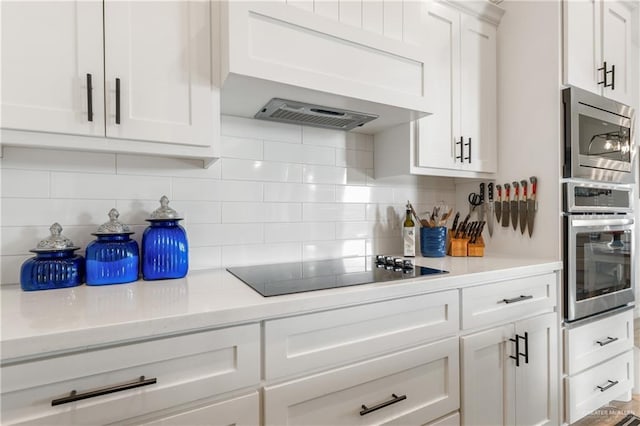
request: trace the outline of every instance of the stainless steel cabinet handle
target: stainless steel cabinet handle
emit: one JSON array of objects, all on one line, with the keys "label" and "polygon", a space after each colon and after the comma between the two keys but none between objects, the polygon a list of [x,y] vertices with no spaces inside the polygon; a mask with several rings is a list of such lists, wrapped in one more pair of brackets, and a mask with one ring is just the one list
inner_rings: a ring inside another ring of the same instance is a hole
[{"label": "stainless steel cabinet handle", "polygon": [[92,95],[92,89],[93,91],[92,82],[92,75],[89,73],[87,73],[86,76],[87,95],[88,115],[88,121],[91,122],[93,121],[93,116]]},{"label": "stainless steel cabinet handle", "polygon": [[69,396],[52,400],[51,405],[54,406],[94,397],[104,395],[121,391],[154,384],[158,381],[156,378],[145,379],[145,376],[140,376],[139,378],[133,381],[117,385],[114,385],[79,393],[75,390],[71,391]]},{"label": "stainless steel cabinet handle", "polygon": [[533,295],[521,295],[521,296],[509,299],[503,299],[500,301],[497,302],[499,303],[503,303],[507,304],[514,303],[530,299],[534,298],[533,297]]},{"label": "stainless steel cabinet handle", "polygon": [[619,383],[618,381],[614,381],[608,380],[608,384],[604,386],[595,386],[602,392],[603,392],[609,389]]},{"label": "stainless steel cabinet handle", "polygon": [[606,340],[600,341],[596,341],[600,346],[604,346],[614,342],[618,340],[618,338],[616,337],[610,337],[608,336]]},{"label": "stainless steel cabinet handle", "polygon": [[362,407],[362,411],[360,411],[360,415],[363,416],[372,412],[404,400],[408,397],[405,395],[398,396],[394,393],[391,400],[381,403],[375,406],[369,408],[364,404],[360,407]]},{"label": "stainless steel cabinet handle", "polygon": [[119,125],[121,120],[120,119],[120,101],[121,103],[120,94],[120,79],[116,77],[115,82],[115,86],[116,84],[115,91],[116,89],[115,98],[115,103],[116,101],[115,110],[115,123]]}]

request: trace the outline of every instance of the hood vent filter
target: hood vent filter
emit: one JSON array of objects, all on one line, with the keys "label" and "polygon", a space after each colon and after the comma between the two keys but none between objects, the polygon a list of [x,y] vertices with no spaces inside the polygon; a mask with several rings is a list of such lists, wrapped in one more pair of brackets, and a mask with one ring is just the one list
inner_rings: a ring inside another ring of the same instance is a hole
[{"label": "hood vent filter", "polygon": [[378,118],[379,115],[351,111],[288,100],[273,98],[254,116],[255,118],[292,124],[305,125],[317,127],[347,131],[363,125],[368,122]]}]

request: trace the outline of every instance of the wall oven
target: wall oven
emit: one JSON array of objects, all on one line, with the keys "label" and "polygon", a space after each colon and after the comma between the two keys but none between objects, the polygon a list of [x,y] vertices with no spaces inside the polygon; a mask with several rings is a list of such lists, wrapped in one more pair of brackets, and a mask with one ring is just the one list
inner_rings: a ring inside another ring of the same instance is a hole
[{"label": "wall oven", "polygon": [[636,151],[635,145],[634,122],[635,118],[633,108],[595,94],[573,87],[563,90],[565,145],[563,174],[565,178],[581,178],[600,181],[623,183],[632,183],[634,178],[633,164]]},{"label": "wall oven", "polygon": [[566,321],[573,321],[633,303],[634,299],[634,286],[636,262],[634,245],[635,235],[634,219],[632,212],[632,186],[581,182],[566,182],[565,187],[564,243],[565,290],[564,299],[564,312]]}]

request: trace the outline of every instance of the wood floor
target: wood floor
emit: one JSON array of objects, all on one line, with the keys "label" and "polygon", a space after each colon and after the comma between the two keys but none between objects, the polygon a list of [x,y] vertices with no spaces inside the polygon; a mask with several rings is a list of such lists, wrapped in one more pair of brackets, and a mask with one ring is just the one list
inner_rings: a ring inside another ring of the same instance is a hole
[{"label": "wood floor", "polygon": [[[635,394],[630,402],[626,402],[614,401],[610,404],[599,409],[575,423],[571,426],[613,426],[629,414],[634,414],[640,418],[640,395]],[[640,318],[636,318],[634,322],[634,334],[635,346],[640,347]]]}]

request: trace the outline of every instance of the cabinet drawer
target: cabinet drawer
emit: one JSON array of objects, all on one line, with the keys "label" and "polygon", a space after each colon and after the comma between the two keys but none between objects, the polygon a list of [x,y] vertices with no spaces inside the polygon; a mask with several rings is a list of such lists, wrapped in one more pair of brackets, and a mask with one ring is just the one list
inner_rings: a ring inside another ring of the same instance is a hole
[{"label": "cabinet drawer", "polygon": [[566,354],[565,359],[565,370],[567,374],[572,375],[625,351],[633,348],[633,309],[578,327],[565,329],[564,334]]},{"label": "cabinet drawer", "polygon": [[392,424],[396,422],[402,424],[425,424],[459,408],[459,377],[458,338],[449,339],[413,348],[345,367],[321,373],[279,385],[267,387],[264,394],[266,425],[297,425],[301,424],[346,425]]},{"label": "cabinet drawer", "polygon": [[[258,323],[224,329],[201,332],[125,345],[115,346],[49,358],[44,360],[2,366],[2,394],[3,424],[25,423],[32,424],[104,424],[145,414],[259,383],[260,333]],[[141,376],[157,381],[148,385],[122,389],[116,392],[103,394],[88,398],[53,406],[51,401],[69,396],[73,390],[80,396],[88,392],[107,389],[112,390],[115,386],[137,382]]]},{"label": "cabinet drawer", "polygon": [[475,328],[502,322],[506,322],[541,313],[553,311],[557,298],[556,292],[557,280],[556,273],[527,277],[490,284],[466,288],[462,289],[462,327],[466,329]]},{"label": "cabinet drawer", "polygon": [[633,351],[630,350],[602,364],[598,365],[566,379],[566,388],[568,405],[567,410],[568,422],[572,423],[630,390],[633,386]]},{"label": "cabinet drawer", "polygon": [[439,338],[456,333],[458,329],[458,294],[455,290],[369,304],[269,321],[265,322],[265,367],[267,380],[336,366],[377,354]]}]

